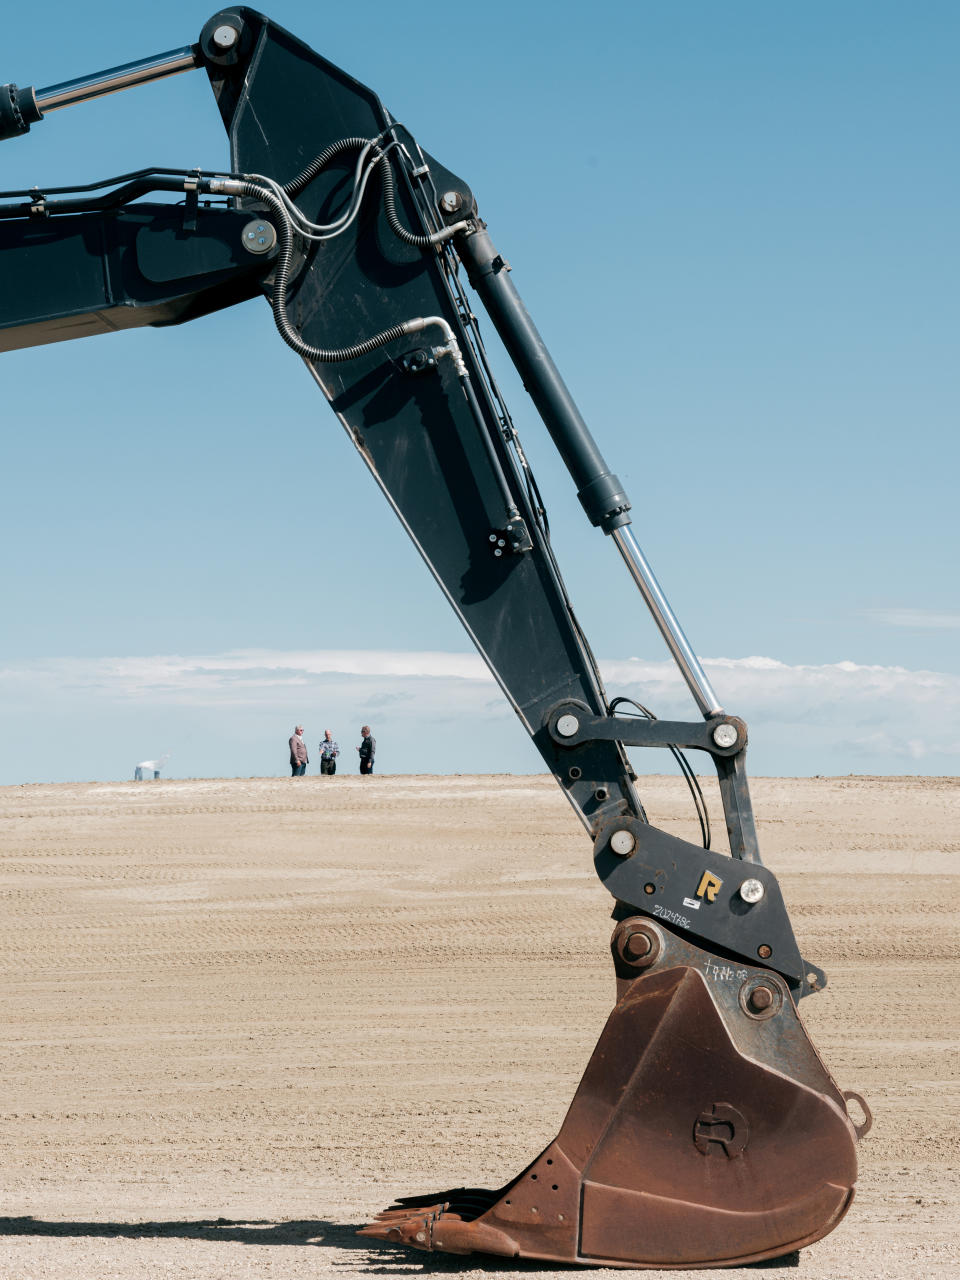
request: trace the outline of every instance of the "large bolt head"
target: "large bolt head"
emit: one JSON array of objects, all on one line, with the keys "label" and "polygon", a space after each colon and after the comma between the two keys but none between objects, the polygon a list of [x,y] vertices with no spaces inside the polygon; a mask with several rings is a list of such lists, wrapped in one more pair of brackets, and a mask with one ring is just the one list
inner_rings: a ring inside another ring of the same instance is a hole
[{"label": "large bolt head", "polygon": [[770,1008],[774,1000],[774,994],[767,986],[758,986],[751,993],[748,1000],[751,1009],[757,1012],[762,1012]]},{"label": "large bolt head", "polygon": [[732,747],[736,744],[738,737],[738,733],[736,728],[733,724],[727,723],[723,723],[716,726],[713,732],[713,740],[718,747],[725,749]]},{"label": "large bolt head", "polygon": [[656,961],[662,951],[662,942],[654,926],[635,924],[626,924],[615,936],[616,951],[623,962],[636,969],[646,969]]},{"label": "large bolt head", "polygon": [[740,1006],[749,1017],[761,1021],[775,1017],[783,1009],[784,999],[782,990],[771,980],[756,981],[755,979],[749,979],[740,990],[739,997]]},{"label": "large bolt head", "polygon": [[610,849],[619,856],[625,857],[631,854],[636,847],[636,840],[630,829],[617,829],[610,837]]},{"label": "large bolt head", "polygon": [[234,27],[224,24],[216,28],[212,34],[212,39],[213,43],[219,51],[225,52],[233,48],[239,39],[239,33]]},{"label": "large bolt head", "polygon": [[749,878],[742,883],[739,890],[739,893],[742,899],[749,904],[754,904],[758,902],[763,898],[765,890],[761,881],[755,878]]},{"label": "large bolt head", "polygon": [[640,932],[635,932],[628,935],[623,944],[623,953],[626,958],[633,960],[640,959],[650,954],[652,950],[652,941],[646,933]]},{"label": "large bolt head", "polygon": [[558,718],[556,726],[557,732],[564,737],[573,737],[578,731],[580,726],[577,717],[571,714],[564,714]]},{"label": "large bolt head", "polygon": [[440,201],[440,207],[443,212],[449,214],[456,213],[461,207],[463,202],[462,195],[457,191],[448,191],[441,196]]}]

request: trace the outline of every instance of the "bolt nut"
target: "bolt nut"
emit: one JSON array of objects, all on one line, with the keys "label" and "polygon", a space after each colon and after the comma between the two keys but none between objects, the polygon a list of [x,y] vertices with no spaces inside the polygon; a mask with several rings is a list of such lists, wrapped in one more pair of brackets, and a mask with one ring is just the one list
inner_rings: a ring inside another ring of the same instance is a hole
[{"label": "bolt nut", "polygon": [[613,832],[610,838],[610,849],[619,856],[625,857],[633,853],[636,847],[636,838],[629,829],[622,828]]},{"label": "bolt nut", "polygon": [[715,727],[712,734],[715,744],[722,749],[727,749],[735,745],[738,739],[738,732],[736,726],[730,723],[721,723]]},{"label": "bolt nut", "polygon": [[462,206],[463,202],[463,198],[460,192],[456,191],[448,191],[443,194],[440,199],[440,207],[442,211],[447,214],[452,214],[458,212]]},{"label": "bolt nut", "polygon": [[762,959],[769,959],[772,955],[772,948],[767,944],[761,944],[757,949],[758,957]]},{"label": "bolt nut", "polygon": [[751,878],[744,881],[740,886],[739,893],[742,899],[749,904],[754,904],[758,902],[763,898],[765,891],[764,887],[761,881],[755,878]]},{"label": "bolt nut", "polygon": [[564,714],[559,717],[556,724],[556,728],[557,732],[560,736],[569,738],[575,736],[579,730],[580,725],[577,717],[571,714]]}]

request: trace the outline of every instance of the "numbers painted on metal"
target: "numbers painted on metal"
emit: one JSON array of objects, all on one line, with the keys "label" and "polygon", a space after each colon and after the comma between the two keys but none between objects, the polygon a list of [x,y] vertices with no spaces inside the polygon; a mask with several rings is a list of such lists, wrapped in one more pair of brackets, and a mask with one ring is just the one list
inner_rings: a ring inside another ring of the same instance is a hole
[{"label": "numbers painted on metal", "polygon": [[675,924],[683,928],[690,928],[691,922],[689,918],[681,915],[677,912],[656,904],[653,908],[653,914],[667,922]]},{"label": "numbers painted on metal", "polygon": [[715,981],[726,981],[735,980],[739,982],[746,980],[749,972],[745,969],[739,969],[729,965],[718,964],[711,961],[704,961],[704,972]]}]

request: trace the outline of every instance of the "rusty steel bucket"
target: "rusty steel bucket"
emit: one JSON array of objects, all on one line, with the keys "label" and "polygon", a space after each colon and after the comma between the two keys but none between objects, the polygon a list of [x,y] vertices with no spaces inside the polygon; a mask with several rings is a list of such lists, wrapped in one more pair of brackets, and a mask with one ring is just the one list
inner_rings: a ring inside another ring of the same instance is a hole
[{"label": "rusty steel bucket", "polygon": [[[612,940],[620,997],[599,1039],[557,1138],[510,1184],[496,1191],[467,1189],[401,1200],[358,1233],[400,1245],[460,1254],[474,1252],[595,1266],[649,1268],[732,1266],[780,1256],[818,1240],[836,1226],[851,1203],[856,1175],[856,1140],[869,1129],[870,1114],[859,1095],[839,1092],[806,1034],[785,980],[769,970],[725,961],[682,940],[643,916],[620,923]],[[861,1105],[866,1120],[857,1126],[847,1114],[847,1097]]]}]

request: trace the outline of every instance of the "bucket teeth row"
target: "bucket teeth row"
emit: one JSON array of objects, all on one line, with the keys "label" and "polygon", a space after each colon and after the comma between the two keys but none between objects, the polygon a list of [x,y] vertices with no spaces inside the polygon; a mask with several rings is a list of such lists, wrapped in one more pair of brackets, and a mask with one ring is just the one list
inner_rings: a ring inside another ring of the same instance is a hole
[{"label": "bucket teeth row", "polygon": [[360,1229],[357,1234],[363,1236],[424,1251],[439,1251],[457,1254],[468,1254],[475,1251],[506,1256],[517,1256],[521,1251],[516,1241],[507,1233],[478,1219],[465,1219],[451,1210],[446,1201],[440,1201],[426,1209],[420,1208],[412,1211],[393,1207],[381,1213],[374,1222]]},{"label": "bucket teeth row", "polygon": [[432,1224],[432,1215],[419,1213],[412,1214],[388,1210],[378,1215],[376,1220],[360,1229],[357,1234],[361,1236],[392,1242],[424,1250],[431,1250]]}]

